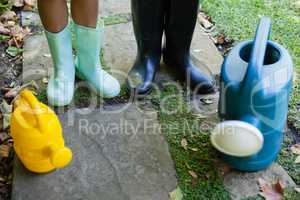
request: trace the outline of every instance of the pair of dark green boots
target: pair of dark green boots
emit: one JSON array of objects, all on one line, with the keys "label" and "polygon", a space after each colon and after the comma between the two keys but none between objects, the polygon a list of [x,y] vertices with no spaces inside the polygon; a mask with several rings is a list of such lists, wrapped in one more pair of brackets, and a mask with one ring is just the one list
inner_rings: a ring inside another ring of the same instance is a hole
[{"label": "pair of dark green boots", "polygon": [[[174,68],[178,75],[178,78],[188,83],[192,87],[196,87],[200,93],[210,93],[214,91],[213,80],[201,73],[201,71],[192,63],[190,55],[190,47],[197,19],[199,4],[199,0],[131,0],[132,13],[135,36],[137,41],[138,51],[137,57],[134,65],[129,73],[127,84],[130,89],[134,89],[137,94],[145,94],[151,91],[156,73],[159,67],[162,53],[164,63],[169,66]],[[165,33],[166,38],[165,45],[162,51],[162,39],[163,33]]]}]

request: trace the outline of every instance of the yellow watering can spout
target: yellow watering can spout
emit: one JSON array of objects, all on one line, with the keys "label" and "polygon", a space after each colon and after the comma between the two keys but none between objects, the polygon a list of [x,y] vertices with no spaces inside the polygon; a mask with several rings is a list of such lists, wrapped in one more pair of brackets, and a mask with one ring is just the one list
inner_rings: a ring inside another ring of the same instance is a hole
[{"label": "yellow watering can spout", "polygon": [[50,158],[52,165],[56,168],[62,168],[68,165],[70,161],[72,158],[72,152],[69,148],[65,147],[56,148],[56,147],[51,146],[50,149]]},{"label": "yellow watering can spout", "polygon": [[62,168],[68,165],[72,159],[72,152],[69,148],[65,147],[61,125],[58,118],[52,110],[44,104],[38,101],[37,99],[30,90],[23,90],[20,95],[15,104],[14,112],[12,113],[11,122],[11,133],[14,140],[14,148],[18,156],[26,168],[33,172],[42,173],[48,172],[58,168]]}]

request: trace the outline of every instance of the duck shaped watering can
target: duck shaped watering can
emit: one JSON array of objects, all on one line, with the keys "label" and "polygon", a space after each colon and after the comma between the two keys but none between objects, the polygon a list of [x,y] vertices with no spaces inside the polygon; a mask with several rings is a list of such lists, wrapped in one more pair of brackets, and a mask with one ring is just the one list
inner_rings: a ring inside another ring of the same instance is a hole
[{"label": "duck shaped watering can", "polygon": [[27,90],[23,90],[14,105],[14,111],[11,118],[11,132],[14,143],[14,148],[17,155],[27,169],[33,172],[40,173],[46,173],[58,168],[62,168],[69,164],[72,158],[72,151],[64,145],[64,140],[62,134],[62,129],[58,118],[52,110],[44,104],[38,101],[31,91]]},{"label": "duck shaped watering can", "polygon": [[269,166],[276,158],[283,140],[283,134],[287,118],[289,97],[292,87],[293,65],[292,60],[287,50],[279,44],[268,40],[270,34],[271,22],[269,18],[263,16],[257,29],[254,41],[245,41],[240,43],[233,48],[225,59],[222,67],[221,74],[219,108],[219,115],[223,122],[219,123],[212,132],[211,137],[211,141],[214,147],[222,153],[224,160],[234,168],[243,171],[256,171],[261,170]]}]

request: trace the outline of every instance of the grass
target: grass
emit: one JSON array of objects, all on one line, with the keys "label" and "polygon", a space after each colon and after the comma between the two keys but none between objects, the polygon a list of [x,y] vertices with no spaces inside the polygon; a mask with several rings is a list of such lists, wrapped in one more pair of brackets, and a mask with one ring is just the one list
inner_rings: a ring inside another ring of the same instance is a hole
[{"label": "grass", "polygon": [[293,138],[292,138],[291,134],[286,134],[284,140],[284,144],[278,157],[277,162],[281,165],[287,170],[289,174],[295,182],[296,184],[300,185],[300,166],[299,164],[295,164],[294,162],[296,158],[296,155],[291,152],[290,147],[294,142]]},{"label": "grass", "polygon": [[4,12],[11,9],[12,5],[11,1],[7,0],[2,0],[0,3],[0,15]]},{"label": "grass", "polygon": [[[228,37],[236,42],[247,39],[253,38],[260,16],[269,16],[272,20],[272,32],[271,39],[285,46],[289,51],[293,58],[295,71],[299,73],[300,69],[300,8],[297,9],[294,4],[297,0],[278,0],[274,1],[262,0],[253,0],[249,1],[243,0],[221,0],[217,1],[211,0],[204,0],[201,8],[209,15],[211,16],[216,25],[216,33],[223,33]],[[289,174],[297,184],[300,184],[300,166],[293,163],[296,156],[292,154],[289,148],[292,143],[295,142],[290,136],[286,136],[282,150],[277,161],[279,163],[287,170]],[[288,118],[289,124],[293,126],[299,134],[300,126],[300,114],[299,110],[300,98],[300,82],[297,77],[294,82],[294,88],[289,107],[289,114]]]},{"label": "grass", "polygon": [[131,20],[131,15],[129,14],[117,14],[115,15],[104,17],[103,18],[105,26],[116,25],[116,24],[127,23]]},{"label": "grass", "polygon": [[[174,161],[178,177],[180,187],[184,196],[184,200],[214,199],[223,200],[230,199],[228,192],[224,189],[223,180],[217,165],[217,159],[218,155],[211,145],[209,139],[209,130],[200,132],[199,126],[201,125],[202,121],[189,112],[185,101],[183,91],[179,91],[173,86],[169,86],[164,89],[160,95],[156,95],[154,99],[156,105],[161,105],[162,101],[164,102],[164,108],[169,111],[178,110],[174,114],[169,114],[161,109],[159,109],[159,120],[161,124],[163,132],[169,144],[171,154]],[[185,151],[181,144],[182,139],[186,139],[188,143],[188,149]],[[193,177],[188,171],[194,171],[197,175],[197,177]]]}]

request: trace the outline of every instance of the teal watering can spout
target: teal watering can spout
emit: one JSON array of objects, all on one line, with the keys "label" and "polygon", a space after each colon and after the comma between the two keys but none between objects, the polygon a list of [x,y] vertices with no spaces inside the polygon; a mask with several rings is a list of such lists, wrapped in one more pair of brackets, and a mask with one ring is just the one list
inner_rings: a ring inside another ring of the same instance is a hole
[{"label": "teal watering can spout", "polygon": [[292,87],[293,65],[291,57],[286,49],[280,45],[274,42],[269,40],[271,27],[271,20],[266,17],[262,17],[256,31],[255,40],[243,41],[238,44],[232,49],[224,60],[221,71],[220,86],[219,111],[219,115],[222,121],[214,129],[211,134],[211,141],[214,147],[219,150],[224,160],[234,168],[243,171],[256,171],[264,169],[270,165],[276,158],[279,152],[283,137],[283,133],[287,117],[289,96]]},{"label": "teal watering can spout", "polygon": [[249,87],[249,86],[253,87],[262,79],[261,75],[266,53],[267,45],[271,30],[271,22],[270,18],[266,17],[262,17],[256,31],[255,38],[253,43],[252,50],[250,55],[249,62],[245,76],[242,85],[241,89],[244,89],[244,87]]}]

